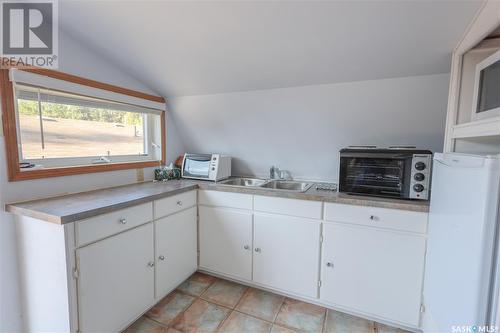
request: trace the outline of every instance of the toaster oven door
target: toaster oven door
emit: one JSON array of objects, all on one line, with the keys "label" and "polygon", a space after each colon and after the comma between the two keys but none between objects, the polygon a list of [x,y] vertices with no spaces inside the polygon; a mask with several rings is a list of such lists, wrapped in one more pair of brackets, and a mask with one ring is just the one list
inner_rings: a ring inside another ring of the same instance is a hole
[{"label": "toaster oven door", "polygon": [[339,190],[346,193],[399,198],[408,198],[409,194],[409,185],[411,174],[411,157],[403,156],[405,157],[361,157],[348,156],[346,157],[341,157]]},{"label": "toaster oven door", "polygon": [[182,178],[205,179],[209,179],[210,164],[212,156],[211,154],[186,154],[184,158],[182,172]]}]

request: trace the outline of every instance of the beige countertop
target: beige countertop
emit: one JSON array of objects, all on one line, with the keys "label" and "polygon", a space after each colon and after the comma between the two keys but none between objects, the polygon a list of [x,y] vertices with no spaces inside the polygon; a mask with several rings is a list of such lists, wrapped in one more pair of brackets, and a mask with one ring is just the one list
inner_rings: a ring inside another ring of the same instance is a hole
[{"label": "beige countertop", "polygon": [[278,197],[307,200],[386,208],[423,212],[428,212],[429,206],[428,201],[416,201],[348,195],[329,191],[316,190],[314,186],[304,193],[291,192],[257,188],[243,188],[220,185],[212,182],[191,180],[173,180],[166,182],[147,182],[85,192],[31,201],[6,204],[5,211],[15,214],[27,216],[59,224],[64,224],[88,218],[154,200],[174,195],[195,189],[204,189]]}]

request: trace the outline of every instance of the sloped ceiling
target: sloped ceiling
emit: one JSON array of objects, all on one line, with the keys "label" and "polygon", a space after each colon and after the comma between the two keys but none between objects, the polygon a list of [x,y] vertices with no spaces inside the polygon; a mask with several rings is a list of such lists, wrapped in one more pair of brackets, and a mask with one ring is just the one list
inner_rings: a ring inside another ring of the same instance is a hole
[{"label": "sloped ceiling", "polygon": [[175,2],[171,1],[90,1],[60,0],[60,27],[80,42],[107,57],[165,97],[208,94],[330,83],[432,74],[449,72],[451,52],[482,3],[478,1],[278,1]]}]

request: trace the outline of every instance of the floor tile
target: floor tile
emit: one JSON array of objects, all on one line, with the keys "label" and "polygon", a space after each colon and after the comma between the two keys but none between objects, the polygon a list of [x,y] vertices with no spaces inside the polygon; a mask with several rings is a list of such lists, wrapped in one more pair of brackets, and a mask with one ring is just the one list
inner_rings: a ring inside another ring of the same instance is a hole
[{"label": "floor tile", "polygon": [[148,318],[144,316],[140,318],[122,333],[165,333],[165,327]]},{"label": "floor tile", "polygon": [[374,333],[375,326],[373,322],[346,314],[342,313],[332,310],[328,310],[326,320],[325,326],[324,333],[345,333],[349,332],[364,333]]},{"label": "floor tile", "polygon": [[202,294],[207,288],[217,280],[217,278],[199,272],[195,272],[192,276],[178,287],[179,290],[194,296],[198,296]]},{"label": "floor tile", "polygon": [[224,280],[219,280],[214,283],[202,294],[202,298],[215,303],[232,308],[234,308],[244,293],[247,289],[247,287],[239,284]]},{"label": "floor tile", "polygon": [[290,329],[273,324],[272,328],[270,332],[271,333],[295,333],[297,332]]},{"label": "floor tile", "polygon": [[193,333],[197,332],[208,333],[215,332],[218,327],[221,323],[229,314],[231,310],[208,302],[198,298],[187,310],[176,318],[172,324],[172,328],[185,333]]},{"label": "floor tile", "polygon": [[294,329],[313,333],[314,332],[321,332],[325,316],[326,310],[325,308],[319,306],[288,298],[286,298],[276,319],[276,324]]},{"label": "floor tile", "polygon": [[377,332],[380,333],[411,333],[411,332],[401,329],[393,327],[378,323],[376,323]]},{"label": "floor tile", "polygon": [[278,295],[268,292],[252,288],[249,288],[238,304],[236,308],[239,311],[268,321],[273,322],[284,300],[283,296]]},{"label": "floor tile", "polygon": [[189,307],[194,301],[195,297],[182,293],[178,291],[174,291],[165,297],[150,310],[147,312],[146,316],[152,319],[165,325],[169,325],[172,320],[176,317],[183,311]]},{"label": "floor tile", "polygon": [[268,333],[270,329],[272,324],[248,315],[234,311],[230,315],[224,322],[220,329],[219,329],[218,333]]}]

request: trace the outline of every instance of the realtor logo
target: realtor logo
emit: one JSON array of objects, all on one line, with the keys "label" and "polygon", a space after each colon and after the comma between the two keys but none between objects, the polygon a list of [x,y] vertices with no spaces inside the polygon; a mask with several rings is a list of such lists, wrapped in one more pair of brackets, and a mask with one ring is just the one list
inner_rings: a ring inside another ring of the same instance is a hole
[{"label": "realtor logo", "polygon": [[2,20],[1,29],[1,41],[2,59],[0,67],[5,67],[9,65],[14,65],[20,67],[27,65],[32,66],[53,68],[57,67],[57,0],[34,0],[20,1],[2,0],[1,3],[1,16]]}]

